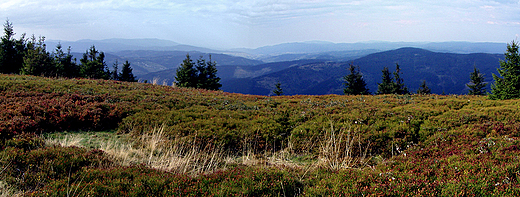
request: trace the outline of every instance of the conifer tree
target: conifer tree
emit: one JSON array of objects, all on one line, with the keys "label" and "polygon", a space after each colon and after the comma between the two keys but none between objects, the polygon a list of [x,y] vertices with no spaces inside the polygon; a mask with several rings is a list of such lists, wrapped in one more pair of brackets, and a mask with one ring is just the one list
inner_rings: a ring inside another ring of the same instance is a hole
[{"label": "conifer tree", "polygon": [[500,66],[497,70],[501,77],[494,74],[493,75],[495,82],[491,87],[492,88],[490,96],[491,99],[511,99],[520,98],[520,59],[519,46],[516,41],[512,41],[511,44],[507,44],[507,50],[505,54],[505,61],[500,59]]},{"label": "conifer tree", "polygon": [[466,85],[469,89],[468,95],[485,95],[486,93],[485,87],[487,85],[484,80],[485,80],[483,74],[475,67],[474,66],[474,70],[470,75],[470,83]]},{"label": "conifer tree", "polygon": [[426,94],[431,94],[431,89],[426,85],[426,81],[424,80],[423,80],[418,90],[417,89],[417,94],[425,95]]},{"label": "conifer tree", "polygon": [[124,81],[131,82],[135,82],[137,81],[134,76],[132,72],[132,69],[130,64],[127,60],[123,65],[121,73],[119,75],[119,80]]},{"label": "conifer tree", "polygon": [[349,68],[350,74],[343,77],[345,81],[344,86],[345,84],[344,93],[346,95],[366,95],[370,94],[369,91],[366,87],[366,83],[363,79],[362,75],[359,71],[359,67],[357,67],[357,72],[354,65],[350,64]]},{"label": "conifer tree", "polygon": [[216,62],[212,61],[211,56],[208,62],[202,56],[198,59],[196,64],[192,61],[188,53],[186,58],[178,69],[175,78],[179,87],[189,87],[205,89],[212,90],[218,90],[221,86],[219,77],[217,77],[217,73]]},{"label": "conifer tree", "polygon": [[27,44],[27,51],[23,59],[24,60],[23,65],[21,69],[21,74],[29,75],[42,76],[47,76],[47,77],[51,76],[56,77],[57,73],[57,70],[52,58],[51,57],[50,53],[46,51],[46,46],[44,43],[45,37],[40,37],[38,41],[36,41],[36,37],[33,35],[31,39]]},{"label": "conifer tree", "polygon": [[382,83],[378,83],[378,89],[376,93],[377,94],[392,94],[394,93],[395,85],[393,81],[393,79],[388,68],[389,67],[384,67],[382,71]]},{"label": "conifer tree", "polygon": [[216,67],[217,63],[211,59],[211,55],[209,55],[209,61],[204,63],[206,63],[206,64],[203,71],[199,71],[199,76],[202,72],[204,77],[202,77],[201,82],[198,82],[204,84],[200,87],[204,89],[214,90],[218,90],[222,86],[220,83],[221,78],[217,76],[217,69]]},{"label": "conifer tree", "polygon": [[110,75],[110,72],[104,60],[105,56],[105,54],[96,50],[95,46],[92,46],[91,48],[84,53],[82,59],[80,59],[81,64],[80,67],[80,73],[82,77],[96,79],[109,79]]},{"label": "conifer tree", "polygon": [[404,85],[403,80],[400,76],[401,71],[399,66],[400,65],[396,63],[396,69],[394,73],[394,81],[395,79],[394,88],[394,93],[397,94],[403,95],[404,94],[409,94],[408,88]]},{"label": "conifer tree", "polygon": [[70,54],[71,49],[69,45],[66,55],[63,51],[61,44],[57,44],[54,54],[54,62],[57,72],[57,76],[60,77],[65,77],[69,78],[78,77],[79,75],[79,68],[77,64],[76,63],[76,59]]},{"label": "conifer tree", "polygon": [[115,80],[120,80],[119,74],[118,71],[119,67],[118,69],[119,64],[117,58],[115,62],[113,65],[113,70],[114,71],[110,72],[111,77],[110,75],[110,79]]},{"label": "conifer tree", "polygon": [[176,85],[179,87],[197,87],[197,75],[194,62],[193,61],[189,55],[188,53],[183,61],[180,66],[176,71],[176,75],[175,78],[177,82]]},{"label": "conifer tree", "polygon": [[14,39],[14,35],[15,35],[12,23],[11,24],[8,19],[4,25],[4,36],[1,37],[0,48],[0,73],[8,73],[8,74],[12,73],[19,74],[23,65],[23,58],[26,51],[25,34],[22,34],[19,40]]},{"label": "conifer tree", "polygon": [[279,96],[283,94],[283,91],[281,87],[281,83],[279,82],[278,81],[275,85],[275,90],[274,88],[273,93],[277,96]]}]

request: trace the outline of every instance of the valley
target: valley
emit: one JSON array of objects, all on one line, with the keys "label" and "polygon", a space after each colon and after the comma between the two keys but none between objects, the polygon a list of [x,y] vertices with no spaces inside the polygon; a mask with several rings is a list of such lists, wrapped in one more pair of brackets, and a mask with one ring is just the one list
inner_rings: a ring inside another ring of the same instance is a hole
[{"label": "valley", "polygon": [[435,94],[466,94],[468,90],[466,85],[469,81],[469,75],[474,67],[478,68],[484,75],[488,84],[492,81],[492,73],[497,74],[498,62],[504,58],[502,44],[494,43],[466,43],[462,42],[434,43],[377,43],[333,44],[325,42],[314,43],[291,43],[259,48],[254,50],[235,49],[240,51],[222,51],[205,49],[200,51],[169,51],[175,47],[156,46],[153,50],[127,50],[107,52],[107,64],[110,68],[116,60],[120,62],[127,60],[131,61],[135,76],[142,81],[153,82],[164,84],[173,84],[176,70],[188,53],[194,60],[202,56],[208,60],[210,54],[213,61],[217,61],[218,75],[222,80],[222,90],[228,92],[261,95],[270,95],[276,83],[280,82],[285,90],[285,95],[309,95],[342,94],[343,82],[342,77],[348,74],[347,67],[351,64],[359,66],[369,90],[374,94],[377,89],[383,67],[394,69],[397,62],[402,69],[402,75],[405,84],[412,92],[416,91],[424,79]]}]

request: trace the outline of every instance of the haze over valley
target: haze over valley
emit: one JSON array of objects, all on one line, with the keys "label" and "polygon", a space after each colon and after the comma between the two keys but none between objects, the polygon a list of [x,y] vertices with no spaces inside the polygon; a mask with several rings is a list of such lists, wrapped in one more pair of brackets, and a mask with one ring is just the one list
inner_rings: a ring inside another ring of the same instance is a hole
[{"label": "haze over valley", "polygon": [[[504,54],[506,45],[520,36],[520,2],[516,0],[458,0],[429,2],[425,1],[317,1],[307,0],[299,1],[273,0],[261,1],[249,0],[237,2],[228,0],[218,1],[199,0],[187,2],[173,2],[153,0],[144,2],[133,0],[123,2],[102,0],[86,1],[50,1],[36,0],[28,3],[17,0],[8,0],[0,3],[0,17],[13,21],[18,37],[24,33],[45,36],[49,52],[60,42],[65,48],[69,46],[77,59],[94,44],[98,50],[107,53],[107,63],[110,68],[116,59],[120,62],[128,60],[132,65],[135,75],[142,80],[172,83],[174,78],[172,74],[188,52],[195,59],[202,55],[217,62],[225,91],[269,95],[267,90],[272,88],[274,81],[280,81],[288,94],[318,94],[337,93],[337,79],[319,77],[324,73],[289,74],[300,65],[313,64],[323,70],[335,70],[322,65],[344,65],[358,62],[362,73],[366,74],[369,87],[373,92],[380,67],[393,67],[395,63],[402,64],[405,83],[413,89],[417,86],[417,80],[427,80],[435,93],[463,94],[463,73],[430,73],[437,69],[449,71],[456,67],[462,67],[464,71],[474,66],[482,70],[489,81],[498,64],[492,64],[484,54]],[[362,58],[372,54],[399,49],[405,47],[427,50],[434,53],[420,53],[424,55],[422,59],[404,54],[392,58],[380,53],[387,59],[376,62]],[[326,81],[331,83],[326,91],[311,91],[314,86],[322,87]],[[294,85],[295,80],[287,80],[297,76],[304,78],[300,85]],[[240,89],[232,84],[240,84],[246,89]],[[417,73],[412,68],[422,70]]]},{"label": "haze over valley", "polygon": [[[469,81],[469,74],[475,66],[484,74],[488,83],[492,81],[492,73],[496,73],[499,60],[502,59],[506,43],[444,42],[440,43],[390,42],[346,43],[312,42],[288,43],[251,49],[219,50],[179,44],[171,41],[152,39],[110,39],[108,40],[88,40],[60,43],[70,46],[73,50],[95,45],[98,49],[107,52],[107,63],[110,67],[117,59],[120,63],[126,60],[131,61],[134,74],[142,81],[154,82],[171,85],[174,81],[176,70],[188,54],[196,59],[203,55],[207,60],[211,54],[212,60],[217,61],[218,76],[222,78],[222,90],[229,92],[263,95],[270,95],[276,83],[281,82],[286,95],[305,94],[342,94],[343,82],[342,77],[348,74],[347,68],[349,64],[359,65],[370,91],[375,91],[379,82],[382,68],[386,67],[393,68],[397,62],[402,68],[404,83],[412,90],[417,90],[422,80],[426,80],[433,93],[440,94],[464,94],[468,91],[466,85]],[[72,50],[74,55],[79,58],[84,51]],[[53,41],[48,41],[49,47],[57,43]]]},{"label": "haze over valley", "polygon": [[0,19],[5,21],[0,41],[0,196],[362,196],[520,196],[520,0],[443,0],[429,1],[395,0],[213,0],[170,1],[159,0],[1,0]]}]

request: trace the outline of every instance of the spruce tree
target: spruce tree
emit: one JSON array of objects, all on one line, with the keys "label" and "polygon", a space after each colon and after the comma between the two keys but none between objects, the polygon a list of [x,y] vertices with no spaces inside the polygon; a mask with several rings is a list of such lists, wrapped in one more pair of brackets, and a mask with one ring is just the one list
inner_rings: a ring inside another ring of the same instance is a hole
[{"label": "spruce tree", "polygon": [[393,79],[388,68],[389,67],[384,67],[382,71],[382,83],[378,83],[378,89],[376,93],[377,94],[393,94],[394,92],[395,86],[393,80]]},{"label": "spruce tree", "polygon": [[217,76],[217,69],[216,67],[217,63],[211,59],[211,55],[209,55],[209,61],[204,63],[206,63],[204,71],[199,71],[199,76],[202,72],[204,76],[201,83],[204,84],[200,87],[204,89],[214,90],[218,90],[222,86],[220,83],[221,78]]},{"label": "spruce tree", "polygon": [[109,79],[110,77],[110,72],[104,60],[105,56],[105,54],[96,50],[95,46],[91,46],[91,48],[84,53],[82,59],[80,59],[81,64],[80,67],[80,73],[82,77],[96,79]]},{"label": "spruce tree", "polygon": [[417,94],[425,95],[426,94],[431,94],[431,89],[426,85],[426,81],[424,80],[423,80],[418,90],[417,89]]},{"label": "spruce tree", "polygon": [[135,82],[137,81],[134,76],[132,72],[132,69],[130,64],[127,60],[123,65],[121,72],[119,75],[119,79],[120,81]]},{"label": "spruce tree", "polygon": [[507,50],[505,54],[505,61],[500,59],[500,66],[497,70],[501,77],[494,74],[493,75],[495,82],[491,87],[492,88],[490,96],[491,99],[511,99],[520,98],[520,59],[519,46],[516,41],[512,41],[511,44],[507,44]]},{"label": "spruce tree", "polygon": [[179,87],[191,87],[196,88],[197,86],[197,70],[195,69],[195,65],[188,53],[186,57],[181,64],[179,68],[177,68],[176,73],[175,80],[177,81],[176,84]]},{"label": "spruce tree", "polygon": [[12,23],[11,24],[8,19],[4,25],[4,36],[1,37],[0,48],[0,73],[8,73],[8,74],[12,73],[19,74],[23,65],[23,58],[26,51],[25,34],[22,35],[19,40],[14,39],[14,35],[15,35]]},{"label": "spruce tree", "polygon": [[357,72],[354,65],[350,64],[349,68],[350,74],[343,77],[345,81],[344,86],[345,84],[344,93],[346,95],[366,95],[370,94],[368,89],[366,87],[366,83],[363,79],[362,75],[359,71],[359,67],[357,67]]},{"label": "spruce tree", "polygon": [[196,88],[200,88],[202,89],[205,87],[208,82],[207,81],[207,73],[208,75],[206,68],[206,60],[202,58],[204,57],[201,55],[197,61],[196,66],[195,64],[196,74]]},{"label": "spruce tree", "polygon": [[190,57],[188,53],[186,58],[178,69],[175,78],[177,82],[177,86],[182,87],[189,87],[205,89],[212,90],[218,90],[221,86],[219,77],[217,77],[217,73],[216,62],[212,61],[211,56],[208,62],[202,56],[198,59],[196,65]]},{"label": "spruce tree", "polygon": [[274,88],[273,93],[277,96],[279,96],[283,94],[283,91],[281,87],[281,83],[279,82],[278,81],[275,85],[275,90]]},{"label": "spruce tree", "polygon": [[408,88],[404,85],[403,80],[400,76],[401,71],[399,66],[400,65],[396,63],[396,69],[394,73],[394,77],[395,81],[394,86],[394,93],[397,94],[403,95],[404,94],[409,94]]},{"label": "spruce tree", "polygon": [[470,75],[470,83],[466,85],[469,89],[468,95],[485,95],[486,93],[485,87],[487,85],[484,80],[485,80],[483,74],[475,67],[474,66],[474,70]]},{"label": "spruce tree", "polygon": [[78,77],[79,75],[79,68],[77,64],[76,63],[76,59],[70,54],[71,49],[69,45],[66,55],[63,51],[61,44],[57,44],[54,54],[54,62],[57,72],[57,76],[60,77],[64,77],[69,78]]},{"label": "spruce tree", "polygon": [[24,60],[23,65],[21,69],[21,74],[29,75],[53,77],[57,77],[57,70],[50,53],[46,51],[46,46],[44,43],[45,38],[41,36],[37,42],[34,34],[31,39],[27,44],[27,51],[23,59]]},{"label": "spruce tree", "polygon": [[120,77],[119,76],[118,70],[119,68],[118,69],[119,65],[117,58],[115,62],[113,65],[113,70],[114,71],[110,72],[110,79],[113,80],[119,80]]}]

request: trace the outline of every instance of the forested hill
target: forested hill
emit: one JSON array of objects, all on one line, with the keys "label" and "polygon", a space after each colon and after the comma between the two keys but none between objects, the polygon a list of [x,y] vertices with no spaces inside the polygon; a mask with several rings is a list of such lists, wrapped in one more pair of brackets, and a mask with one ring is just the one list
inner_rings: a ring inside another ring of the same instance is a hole
[{"label": "forested hill", "polygon": [[416,92],[423,79],[435,94],[466,94],[468,90],[466,84],[470,81],[469,77],[474,67],[478,68],[484,75],[488,83],[493,81],[491,73],[496,73],[500,59],[505,59],[503,54],[490,54],[482,53],[462,54],[433,52],[423,49],[407,47],[383,52],[375,53],[347,62],[325,62],[313,63],[291,67],[284,70],[252,78],[223,80],[223,91],[251,94],[267,95],[272,92],[276,83],[281,82],[285,95],[306,94],[316,95],[329,94],[343,94],[343,81],[342,77],[348,74],[347,68],[351,63],[359,67],[371,93],[377,92],[377,83],[381,82],[382,68],[387,67],[393,72],[398,62],[402,71],[401,76],[411,92]]}]

